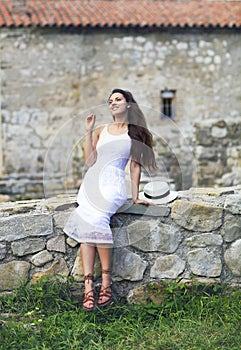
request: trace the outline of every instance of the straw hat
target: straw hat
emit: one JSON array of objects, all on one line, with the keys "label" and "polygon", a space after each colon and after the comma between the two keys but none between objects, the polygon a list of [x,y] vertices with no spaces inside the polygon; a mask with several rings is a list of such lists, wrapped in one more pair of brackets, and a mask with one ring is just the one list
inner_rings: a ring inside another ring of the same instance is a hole
[{"label": "straw hat", "polygon": [[176,198],[178,194],[177,191],[170,191],[169,185],[165,182],[161,181],[154,181],[147,183],[144,187],[143,192],[139,192],[139,199],[145,200],[157,204],[164,204],[168,203],[172,201]]}]

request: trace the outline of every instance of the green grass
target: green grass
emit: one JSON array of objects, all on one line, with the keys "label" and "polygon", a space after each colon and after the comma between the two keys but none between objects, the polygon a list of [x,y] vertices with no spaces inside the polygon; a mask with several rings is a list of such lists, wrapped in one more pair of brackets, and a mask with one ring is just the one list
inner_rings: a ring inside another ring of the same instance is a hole
[{"label": "green grass", "polygon": [[[4,294],[0,296],[0,350],[28,349],[35,350],[73,350],[92,350],[96,349],[101,350],[115,349],[120,350],[136,349],[140,350],[145,349],[174,350],[178,349],[193,350],[225,349],[234,350],[241,349],[241,314],[240,289],[231,289],[215,286],[205,286],[198,284],[180,286],[176,283],[166,284],[163,292],[165,301],[161,304],[128,305],[118,300],[112,305],[103,309],[97,309],[92,313],[83,311],[78,301],[71,296],[71,285],[69,281],[64,282],[55,282],[45,281],[36,286],[29,285],[20,287],[12,294]],[[155,286],[150,284],[150,289],[157,293],[161,292]]]}]

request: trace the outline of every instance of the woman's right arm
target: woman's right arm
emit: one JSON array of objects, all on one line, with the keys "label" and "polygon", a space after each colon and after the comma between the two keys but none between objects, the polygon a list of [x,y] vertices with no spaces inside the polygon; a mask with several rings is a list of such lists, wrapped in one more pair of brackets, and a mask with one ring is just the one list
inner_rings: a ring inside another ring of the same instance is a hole
[{"label": "woman's right arm", "polygon": [[96,162],[97,153],[96,150],[96,145],[99,138],[100,133],[103,128],[99,127],[94,131],[93,132],[96,117],[94,114],[90,114],[86,119],[85,124],[86,133],[85,137],[84,148],[84,160],[86,165],[90,167],[91,166]]}]

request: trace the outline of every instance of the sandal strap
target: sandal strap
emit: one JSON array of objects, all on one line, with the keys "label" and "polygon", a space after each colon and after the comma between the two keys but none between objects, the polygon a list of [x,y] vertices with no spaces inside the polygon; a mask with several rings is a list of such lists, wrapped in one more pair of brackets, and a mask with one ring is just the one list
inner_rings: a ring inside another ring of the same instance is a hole
[{"label": "sandal strap", "polygon": [[[85,303],[89,301],[94,303],[95,299],[94,298],[94,291],[92,288],[92,290],[88,291],[90,292],[84,293],[84,298],[83,303]],[[93,294],[89,295],[91,293],[93,293]]]},{"label": "sandal strap", "polygon": [[111,270],[109,269],[102,269],[102,274],[111,274]]},{"label": "sandal strap", "polygon": [[90,273],[84,276],[84,281],[86,281],[87,280],[89,284],[89,281],[93,281],[94,277],[93,274]]},{"label": "sandal strap", "polygon": [[111,297],[112,295],[111,287],[109,286],[105,288],[101,290],[100,289],[99,298],[105,297],[103,296],[107,297]]},{"label": "sandal strap", "polygon": [[[112,294],[111,285],[107,286],[107,287],[100,290],[97,304],[101,307],[107,305],[111,303],[112,299]],[[104,301],[102,301],[102,298],[106,298],[106,300]]]}]

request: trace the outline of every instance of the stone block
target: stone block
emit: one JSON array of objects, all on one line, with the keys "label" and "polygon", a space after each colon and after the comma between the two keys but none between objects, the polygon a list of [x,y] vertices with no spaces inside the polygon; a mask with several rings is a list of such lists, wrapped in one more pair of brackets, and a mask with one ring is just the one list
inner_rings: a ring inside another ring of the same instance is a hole
[{"label": "stone block", "polygon": [[210,205],[200,202],[193,202],[193,203],[182,200],[176,200],[172,208],[171,217],[177,224],[186,229],[192,231],[209,232],[218,229],[222,224],[222,219],[223,209],[219,207]]},{"label": "stone block", "polygon": [[32,284],[35,284],[39,282],[43,277],[47,277],[55,279],[60,279],[58,280],[63,281],[63,277],[67,277],[69,274],[69,270],[67,266],[66,262],[62,257],[61,259],[54,261],[52,265],[47,269],[43,271],[35,273],[32,278],[31,281]]},{"label": "stone block", "polygon": [[133,304],[146,304],[151,302],[155,304],[165,304],[167,297],[165,296],[166,294],[166,287],[164,286],[162,281],[160,281],[156,282],[148,283],[133,289],[128,293],[127,298],[128,303]]},{"label": "stone block", "polygon": [[[40,201],[38,200],[28,200],[26,201],[21,201],[9,202],[2,204],[0,204],[0,213],[6,214],[12,216],[12,215],[28,213],[31,211],[37,210],[36,209],[40,203]],[[17,181],[18,183],[20,182],[19,178],[12,175],[9,181],[12,182]],[[26,181],[30,181],[30,178],[29,180]]]},{"label": "stone block", "polygon": [[158,231],[158,221],[149,221],[137,220],[126,227],[128,241],[129,245],[136,246],[141,241],[148,239],[151,230],[156,231]]},{"label": "stone block", "polygon": [[153,278],[158,278],[163,279],[165,278],[170,279],[174,279],[176,278],[184,271],[185,267],[185,261],[181,259],[178,255],[174,254],[171,255],[163,256],[157,258],[154,264],[151,269],[150,273],[150,277]]},{"label": "stone block", "polygon": [[56,237],[54,237],[52,238],[47,241],[47,249],[48,251],[52,251],[64,253],[66,252],[65,241],[65,237],[64,235],[60,235]]},{"label": "stone block", "polygon": [[0,194],[0,203],[6,202],[10,201],[10,197],[11,196],[7,195]]},{"label": "stone block", "polygon": [[[129,243],[127,233],[127,226],[126,228],[124,224],[123,226],[123,222],[120,221],[119,224],[121,225],[118,227],[112,227],[111,229],[113,236],[114,246],[115,248],[119,248],[128,247],[129,245]],[[115,221],[117,221],[116,219]],[[113,220],[112,221],[113,223]]]},{"label": "stone block", "polygon": [[0,260],[3,260],[5,257],[7,253],[7,249],[6,244],[0,244]]},{"label": "stone block", "polygon": [[194,247],[198,247],[217,246],[221,246],[223,242],[222,236],[218,234],[206,233],[204,233],[200,235],[195,235],[186,239],[187,246],[194,248]]},{"label": "stone block", "polygon": [[49,235],[53,233],[53,228],[52,219],[51,215],[27,214],[29,215],[19,215],[7,217],[1,219],[0,234],[0,241],[6,241],[10,242],[31,236],[45,236]]},{"label": "stone block", "polygon": [[[64,195],[53,197],[47,198],[44,202],[43,204],[46,209],[51,211],[62,212],[60,213],[56,213],[56,217],[59,218],[63,213],[63,212],[69,210],[67,209],[72,209],[76,207],[76,195],[72,195],[68,194],[69,195]],[[55,219],[55,215],[54,213],[54,217]]]},{"label": "stone block", "polygon": [[241,214],[241,194],[235,194],[227,197],[225,201],[224,208],[226,210],[233,214]]},{"label": "stone block", "polygon": [[207,128],[201,127],[202,126],[198,123],[195,124],[196,130],[195,129],[196,136],[196,140],[197,144],[205,146],[211,146],[213,142],[211,135],[211,131]]},{"label": "stone block", "polygon": [[66,242],[69,246],[73,248],[77,246],[79,243],[73,239],[69,237],[66,239]]},{"label": "stone block", "polygon": [[219,277],[221,273],[222,269],[222,264],[219,251],[211,251],[210,249],[206,248],[199,248],[189,252],[187,255],[187,259],[192,273],[196,275],[208,277]]},{"label": "stone block", "polygon": [[241,239],[239,239],[231,244],[231,245],[226,251],[224,255],[225,262],[230,270],[234,276],[241,277]]},{"label": "stone block", "polygon": [[62,212],[60,213],[54,213],[53,217],[54,219],[54,226],[59,228],[63,229],[70,215],[70,212]]},{"label": "stone block", "polygon": [[211,134],[213,138],[224,138],[227,134],[228,131],[226,127],[221,127],[213,126],[211,130]]},{"label": "stone block", "polygon": [[18,256],[19,257],[35,253],[40,251],[44,249],[45,247],[45,241],[41,238],[28,238],[30,239],[21,240],[13,242],[12,242],[11,246],[12,250],[14,256]]},{"label": "stone block", "polygon": [[13,261],[0,265],[0,291],[12,290],[18,287],[23,283],[27,282],[28,280],[28,276],[30,268],[30,263],[22,261]]},{"label": "stone block", "polygon": [[195,155],[196,157],[199,161],[204,160],[212,160],[216,161],[217,159],[217,150],[215,148],[211,147],[207,147],[201,146],[200,145],[196,147],[195,151]]},{"label": "stone block", "polygon": [[115,249],[113,255],[113,278],[114,280],[119,281],[123,279],[125,280],[136,281],[142,280],[144,272],[147,266],[147,263],[140,258],[140,256],[135,253],[132,252],[125,248],[121,249]]},{"label": "stone block", "polygon": [[53,260],[53,256],[46,250],[45,250],[38,253],[31,258],[31,263],[36,266],[39,267],[44,265],[49,262]]},{"label": "stone block", "polygon": [[170,212],[170,208],[165,206],[148,206],[137,204],[131,205],[127,203],[118,209],[117,213],[132,214],[149,216],[158,217],[164,217],[168,216]]},{"label": "stone block", "polygon": [[234,194],[234,187],[224,187],[220,188],[206,187],[193,187],[188,190],[187,193],[189,192],[191,196],[191,197],[196,196],[202,196],[217,197],[232,194]]},{"label": "stone block", "polygon": [[80,254],[80,249],[78,249],[77,255],[75,260],[73,268],[71,272],[71,276],[73,276],[75,281],[78,282],[80,282],[84,280],[84,273],[82,261]]},{"label": "stone block", "polygon": [[229,243],[234,241],[239,238],[241,238],[241,217],[237,215],[233,215],[227,212],[228,213],[225,213],[224,223],[221,230],[221,233],[223,237],[224,241]]},{"label": "stone block", "polygon": [[182,239],[182,234],[176,229],[172,225],[168,225],[154,221],[142,222],[144,221],[136,221],[127,227],[127,232],[129,241],[129,245],[133,246],[135,248],[144,252],[161,251],[167,253],[171,253],[175,252]]}]

